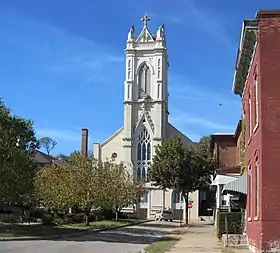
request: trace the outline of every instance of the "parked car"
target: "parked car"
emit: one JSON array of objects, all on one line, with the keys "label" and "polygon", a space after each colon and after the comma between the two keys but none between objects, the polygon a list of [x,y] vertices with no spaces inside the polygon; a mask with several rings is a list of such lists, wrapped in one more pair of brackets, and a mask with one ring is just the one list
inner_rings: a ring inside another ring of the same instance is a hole
[{"label": "parked car", "polygon": [[169,210],[160,210],[156,212],[155,216],[155,220],[159,220],[161,221],[163,220],[168,221],[168,219],[171,223],[173,220],[173,213]]}]

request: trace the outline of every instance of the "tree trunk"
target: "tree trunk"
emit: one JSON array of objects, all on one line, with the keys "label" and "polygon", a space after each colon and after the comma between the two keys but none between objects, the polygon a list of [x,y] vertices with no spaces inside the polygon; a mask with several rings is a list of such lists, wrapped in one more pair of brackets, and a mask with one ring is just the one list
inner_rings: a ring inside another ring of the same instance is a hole
[{"label": "tree trunk", "polygon": [[118,221],[119,217],[118,218],[119,214],[118,216],[119,212],[118,209],[116,209],[115,218],[116,221]]},{"label": "tree trunk", "polygon": [[24,217],[23,219],[24,215],[24,207],[22,203],[21,205],[21,209],[20,222],[23,223],[24,221]]},{"label": "tree trunk", "polygon": [[85,226],[89,226],[89,212],[85,212]]},{"label": "tree trunk", "polygon": [[186,209],[185,214],[186,215],[185,220],[186,224],[189,224],[188,213],[189,213],[188,206],[188,191],[187,193],[183,191],[182,194],[185,200],[186,207],[184,208]]}]

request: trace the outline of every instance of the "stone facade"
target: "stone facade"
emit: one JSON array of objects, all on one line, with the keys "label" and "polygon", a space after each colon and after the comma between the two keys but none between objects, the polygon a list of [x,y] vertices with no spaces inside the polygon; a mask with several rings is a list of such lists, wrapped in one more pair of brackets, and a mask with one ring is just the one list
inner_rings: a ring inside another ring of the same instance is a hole
[{"label": "stone facade", "polygon": [[245,21],[242,29],[242,33],[237,60],[237,64],[234,79],[234,92],[242,97],[243,112],[246,119],[246,153],[248,169],[247,226],[247,232],[250,248],[254,252],[280,252],[280,241],[279,237],[280,231],[280,205],[279,198],[280,186],[279,181],[280,175],[280,171],[277,166],[280,161],[280,140],[279,136],[280,124],[280,88],[279,84],[280,74],[280,10],[275,11],[259,11],[255,20]]},{"label": "stone facade", "polygon": [[[165,28],[162,25],[155,34],[152,34],[148,28],[147,24],[148,18],[144,17],[144,25],[141,32],[137,36],[133,27],[131,27],[127,39],[125,53],[126,58],[124,90],[124,125],[103,143],[95,143],[93,149],[95,158],[99,161],[104,161],[110,159],[114,156],[116,163],[124,162],[130,171],[138,178],[147,178],[148,171],[152,161],[152,157],[155,153],[155,147],[160,144],[165,139],[174,135],[179,136],[184,145],[189,145],[193,142],[168,122],[168,69],[169,65],[166,46]],[[126,208],[124,211],[129,212],[137,211],[140,216],[145,216],[149,219],[153,218],[156,211],[163,208],[169,208],[174,211],[178,209],[186,210],[186,203],[181,203],[179,194],[172,191],[171,189],[163,190],[153,186],[149,181],[146,185],[146,195],[138,206]],[[190,193],[190,198],[193,202],[193,207],[191,213],[191,219],[198,219],[198,192]]]}]

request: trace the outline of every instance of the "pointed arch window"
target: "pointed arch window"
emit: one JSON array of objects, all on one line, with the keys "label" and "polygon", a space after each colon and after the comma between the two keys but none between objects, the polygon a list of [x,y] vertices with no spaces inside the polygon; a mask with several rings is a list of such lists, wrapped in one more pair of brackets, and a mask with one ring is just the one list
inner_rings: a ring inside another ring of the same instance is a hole
[{"label": "pointed arch window", "polygon": [[137,169],[137,179],[141,179],[141,168],[139,166]]},{"label": "pointed arch window", "polygon": [[145,179],[146,177],[146,168],[144,167],[143,166],[142,171],[141,178]]},{"label": "pointed arch window", "polygon": [[147,145],[147,160],[151,160],[151,144],[150,141]]},{"label": "pointed arch window", "polygon": [[143,92],[149,95],[151,95],[151,71],[147,64],[143,64],[140,69],[139,72],[139,98]]},{"label": "pointed arch window", "polygon": [[[150,167],[151,163],[151,138],[149,133],[145,126],[144,126],[140,132],[139,132],[137,140],[137,177],[142,179],[143,180],[147,180],[148,168]],[[139,169],[140,167],[140,172],[138,171]]]},{"label": "pointed arch window", "polygon": [[137,147],[137,160],[141,160],[141,144],[142,143],[138,142]]}]

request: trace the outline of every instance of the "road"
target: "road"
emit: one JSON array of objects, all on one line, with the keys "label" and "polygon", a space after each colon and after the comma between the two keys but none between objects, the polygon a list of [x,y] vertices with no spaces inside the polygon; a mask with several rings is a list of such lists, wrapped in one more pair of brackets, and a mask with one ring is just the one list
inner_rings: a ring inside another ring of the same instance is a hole
[{"label": "road", "polygon": [[153,221],[134,226],[127,227],[114,230],[99,232],[90,232],[86,234],[78,236],[65,238],[58,240],[40,240],[0,241],[0,253],[68,253],[137,253],[148,245],[152,243],[159,238],[169,233],[178,227],[179,223],[175,222]]}]

